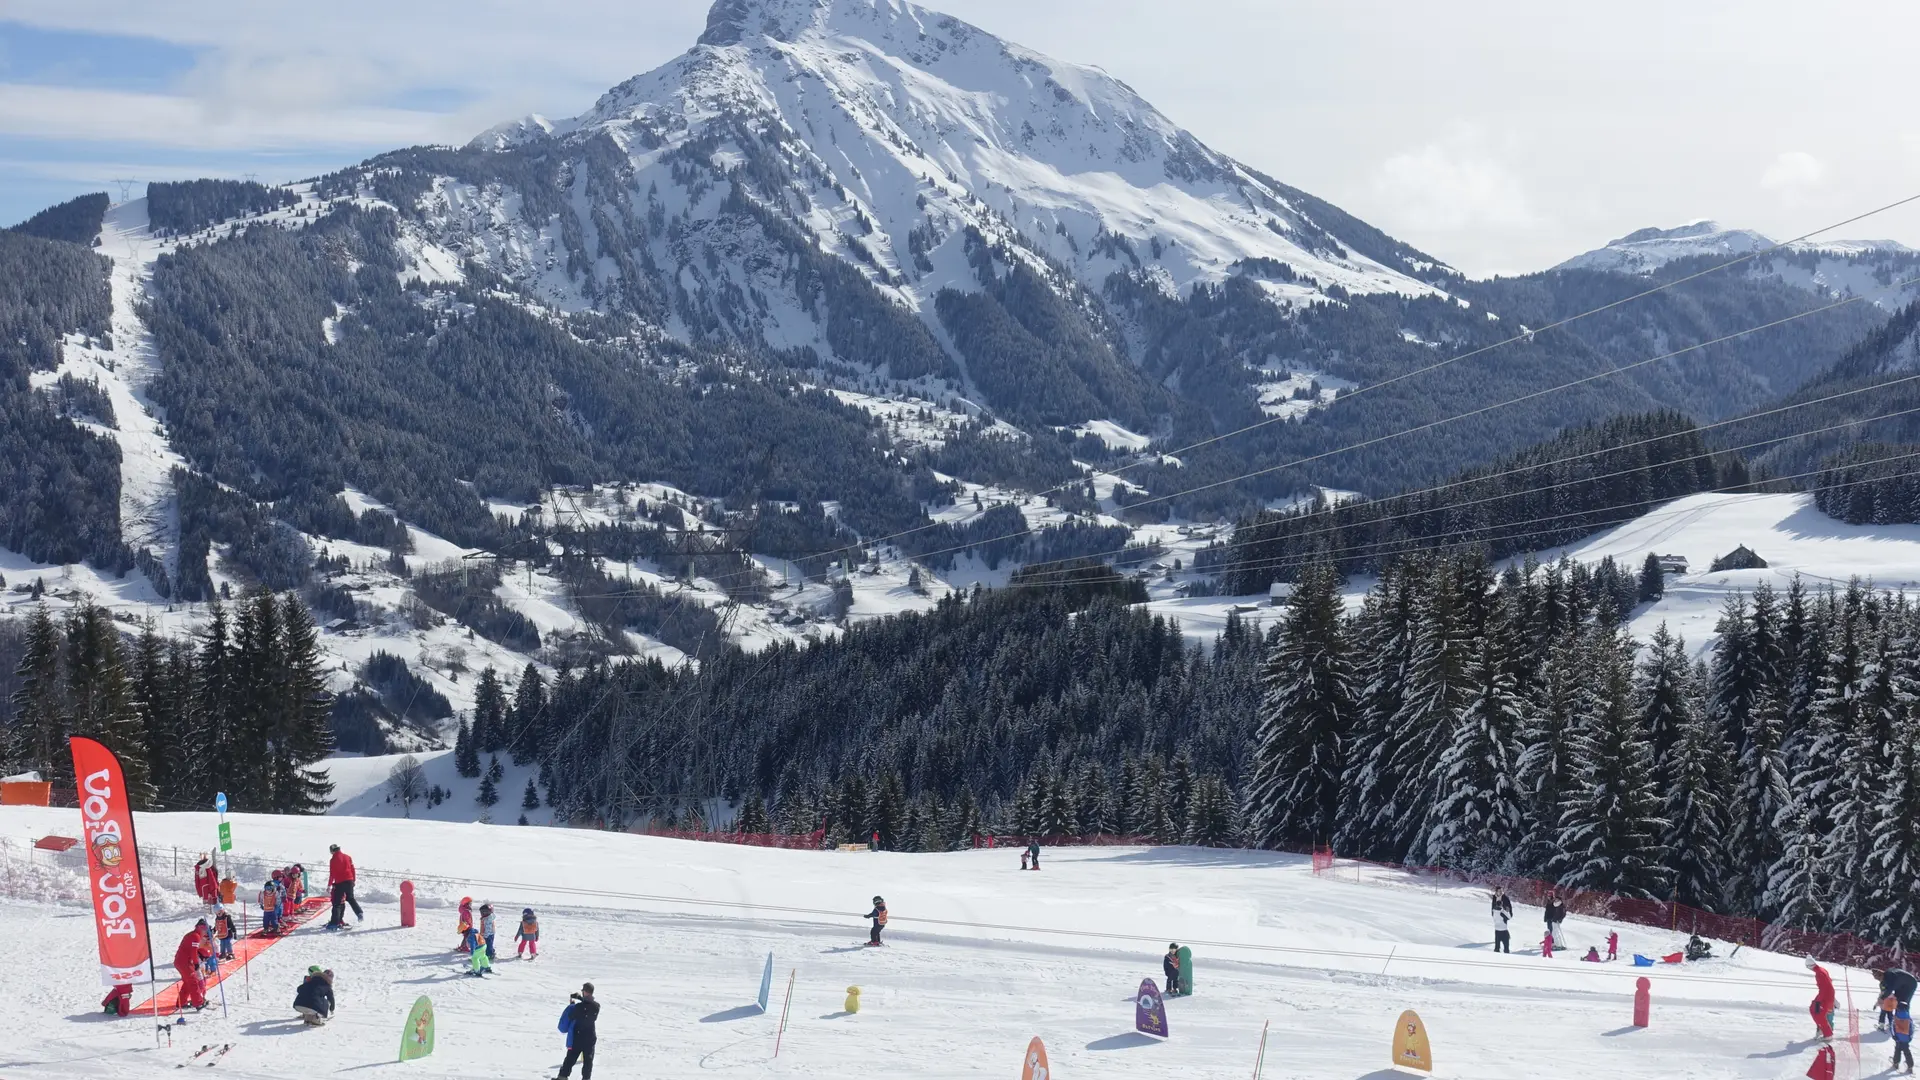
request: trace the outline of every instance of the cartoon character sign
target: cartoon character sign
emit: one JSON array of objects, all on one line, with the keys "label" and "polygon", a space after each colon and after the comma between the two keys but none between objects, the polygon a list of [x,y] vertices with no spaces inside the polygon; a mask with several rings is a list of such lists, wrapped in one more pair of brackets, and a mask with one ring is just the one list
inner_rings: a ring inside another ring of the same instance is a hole
[{"label": "cartoon character sign", "polygon": [[113,986],[151,979],[151,960],[146,913],[131,811],[121,764],[111,750],[93,739],[70,738],[87,854],[103,984]]},{"label": "cartoon character sign", "polygon": [[1143,1033],[1163,1038],[1169,1035],[1167,1018],[1161,992],[1153,979],[1147,978],[1141,984],[1136,999],[1136,1029]]},{"label": "cartoon character sign", "polygon": [[399,1056],[400,1061],[405,1062],[430,1055],[434,1047],[434,1012],[429,998],[423,995],[417,999],[410,1012],[403,1033]]},{"label": "cartoon character sign", "polygon": [[1423,1024],[1417,1014],[1411,1010],[1406,1010],[1396,1023],[1392,1062],[1395,1066],[1429,1072],[1433,1069],[1432,1058],[1428,1037]]}]

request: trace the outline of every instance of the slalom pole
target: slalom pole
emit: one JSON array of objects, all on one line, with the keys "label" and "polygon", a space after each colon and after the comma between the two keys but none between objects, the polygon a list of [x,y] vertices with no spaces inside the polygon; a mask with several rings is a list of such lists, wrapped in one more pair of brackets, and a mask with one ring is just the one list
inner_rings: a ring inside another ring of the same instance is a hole
[{"label": "slalom pole", "polygon": [[780,1023],[777,1034],[775,1056],[777,1058],[783,1038],[788,1016],[797,968],[790,970],[790,976],[789,985],[784,1004]]},{"label": "slalom pole", "polygon": [[[250,969],[251,951],[248,956],[242,963],[244,985],[247,1001],[251,1001],[250,988]],[[242,902],[242,917],[241,938],[244,942],[248,932],[247,928],[248,924],[247,905],[243,897]]]},{"label": "slalom pole", "polygon": [[1263,1027],[1252,1080],[1260,1080],[1264,1061],[1264,1053],[1267,1045],[1269,1021],[1263,1021]]}]

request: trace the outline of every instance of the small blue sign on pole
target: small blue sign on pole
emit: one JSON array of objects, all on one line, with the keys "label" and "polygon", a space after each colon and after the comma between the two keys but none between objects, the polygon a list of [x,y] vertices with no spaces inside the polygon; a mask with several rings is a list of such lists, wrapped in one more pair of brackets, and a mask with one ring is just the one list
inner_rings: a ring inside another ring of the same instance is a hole
[{"label": "small blue sign on pole", "polygon": [[217,813],[224,814],[227,810],[228,802],[224,791],[216,794],[215,806]]}]

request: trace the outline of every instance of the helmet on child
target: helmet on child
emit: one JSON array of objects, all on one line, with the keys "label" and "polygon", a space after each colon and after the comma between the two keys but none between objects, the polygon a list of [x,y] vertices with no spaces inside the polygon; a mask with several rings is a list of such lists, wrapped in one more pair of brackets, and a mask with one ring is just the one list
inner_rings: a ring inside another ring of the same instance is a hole
[{"label": "helmet on child", "polygon": [[877,895],[873,897],[873,903],[878,904],[885,902],[881,896]]},{"label": "helmet on child", "polygon": [[1804,958],[1804,966],[1810,970],[1816,967],[1816,961],[1811,957]]},{"label": "helmet on child", "polygon": [[528,907],[529,908],[523,908],[522,917],[532,917],[534,913],[532,908]]}]

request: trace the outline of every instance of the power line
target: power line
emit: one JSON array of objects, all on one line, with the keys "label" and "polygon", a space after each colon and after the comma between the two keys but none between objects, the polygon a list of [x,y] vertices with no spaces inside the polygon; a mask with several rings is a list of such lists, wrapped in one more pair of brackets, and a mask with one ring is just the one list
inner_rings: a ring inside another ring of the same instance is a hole
[{"label": "power line", "polygon": [[[1622,306],[1767,255],[1826,232],[1849,225],[1920,200],[1919,192],[1834,223],[1682,277],[1535,328],[1527,328],[1507,338],[1392,377],[1345,392],[1339,400],[1348,400],[1362,393],[1388,386],[1521,341],[1531,341],[1540,334]],[[1282,415],[1267,418],[1241,428],[1169,450],[1155,452],[1156,457],[1176,456],[1289,419]],[[874,538],[864,543],[875,546],[936,527],[939,523],[929,524]],[[1086,481],[1082,477],[1033,494],[1029,498],[1054,494]],[[1116,476],[1145,464],[1148,459],[1144,458],[1112,470],[1105,475]],[[1227,482],[1236,482],[1260,473],[1252,473]]]},{"label": "power line", "polygon": [[[1454,514],[1468,508],[1508,499],[1523,498],[1567,487],[1598,482],[1736,453],[1757,447],[1920,413],[1920,405],[1891,413],[1852,420],[1748,443],[1640,465],[1604,473],[1578,477],[1549,484],[1512,490],[1479,498],[1357,520],[1349,524],[1337,524],[1311,530],[1241,538],[1238,533],[1225,547],[1230,549],[1280,541],[1297,541],[1305,538],[1413,518]],[[1470,483],[1479,483],[1504,475],[1544,468],[1603,453],[1610,453],[1704,430],[1699,428],[1690,429],[1605,449],[1505,471],[1487,477],[1455,482],[1426,491],[1434,491]],[[1255,524],[1242,531],[1253,532],[1264,524],[1287,523],[1336,514],[1347,506],[1372,506],[1425,492],[1416,492],[1393,496],[1371,503],[1345,504],[1290,517],[1284,517]],[[1781,482],[1814,473],[1803,473],[1790,476],[1753,479],[1732,487],[1750,487]],[[1475,529],[1497,529],[1517,522],[1481,525]],[[1662,496],[1646,502],[1661,502],[1688,496]],[[1598,511],[1584,510],[1556,516],[1574,516]],[[1062,570],[1040,573],[1068,573]]]},{"label": "power line", "polygon": [[[1360,554],[1362,549],[1397,544],[1395,549],[1365,552],[1368,558],[1387,557],[1429,550],[1440,551],[1489,541],[1458,539],[1448,542],[1445,536],[1464,537],[1467,533],[1543,522],[1583,514],[1596,514],[1657,503],[1678,502],[1676,498],[1662,497],[1587,510],[1453,532],[1430,538],[1404,538],[1371,542],[1326,552],[1300,553],[1247,563],[1237,569],[1279,569]],[[1632,513],[1614,520],[1591,523],[1593,532],[1635,521],[1656,522],[1654,513]],[[1829,490],[1848,488],[1860,484],[1920,475],[1919,469],[1830,485]],[[1570,525],[1502,535],[1498,540],[1516,539],[1565,531]],[[1920,451],[1895,457],[1878,459],[1876,463],[1920,456]],[[1742,494],[1727,489],[1710,489],[1695,494]],[[1040,582],[1031,587],[1059,587],[1052,583]],[[1755,486],[1750,483],[1727,486],[1733,488]],[[1794,476],[1817,475],[1822,469]],[[1028,587],[1024,583],[1005,587]],[[1691,508],[1684,513],[1697,512],[1697,508]]]},{"label": "power line", "polygon": [[[1606,378],[1751,334],[1860,302],[1877,294],[1920,282],[1920,274],[1836,302],[1610,369],[1516,397],[1280,464],[1250,471],[1238,476],[1127,504],[1128,509],[1160,503],[1336,456],[1346,452],[1378,445],[1413,434],[1429,431],[1460,420],[1481,416],[1496,410]],[[955,553],[998,541],[1027,535],[1022,531],[919,554],[913,557],[923,559],[935,555]]]}]

